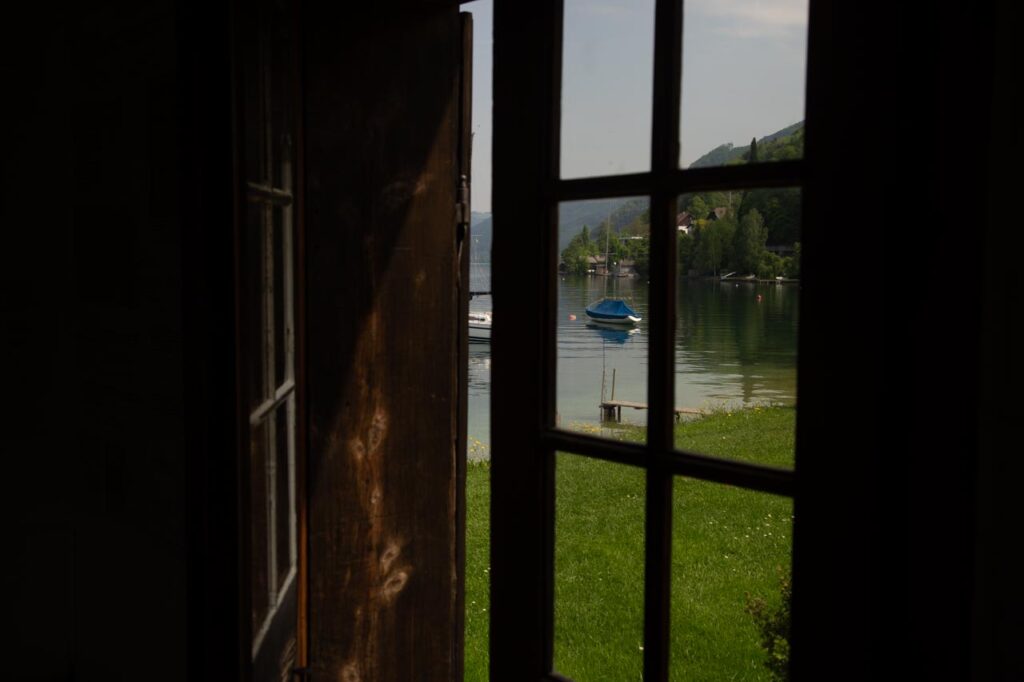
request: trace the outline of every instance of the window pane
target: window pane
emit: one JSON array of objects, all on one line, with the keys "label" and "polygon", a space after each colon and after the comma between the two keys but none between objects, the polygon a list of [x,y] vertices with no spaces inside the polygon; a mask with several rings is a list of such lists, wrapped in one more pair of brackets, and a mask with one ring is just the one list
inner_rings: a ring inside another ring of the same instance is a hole
[{"label": "window pane", "polygon": [[808,0],[730,0],[726,2],[697,0],[684,2],[681,122],[681,167],[717,166],[749,161],[751,140],[756,139],[755,159],[759,161],[782,160],[802,157],[802,125],[804,117]]},{"label": "window pane", "polygon": [[242,236],[242,266],[245,278],[242,295],[242,310],[244,335],[242,339],[246,376],[245,375],[247,402],[250,410],[254,410],[266,400],[272,388],[267,381],[267,360],[265,349],[266,300],[265,295],[266,283],[265,262],[266,256],[265,223],[267,212],[262,205],[250,202],[245,206],[246,228]]},{"label": "window pane", "polygon": [[250,457],[250,508],[251,558],[250,562],[251,578],[252,622],[253,633],[257,633],[268,612],[270,605],[270,581],[268,497],[267,464],[268,436],[267,421],[251,428]]},{"label": "window pane", "polygon": [[675,388],[677,413],[676,446],[689,451],[792,468],[795,424],[799,283],[800,189],[783,188],[684,195],[679,202],[677,242],[678,250],[677,319],[675,357]]},{"label": "window pane", "polygon": [[[791,561],[793,507],[791,499],[678,477],[675,484],[671,629],[670,678],[674,681],[741,679],[774,679],[768,666],[773,660],[762,641],[765,632],[777,625],[780,636],[788,642],[789,607],[788,590]],[[776,644],[772,652],[785,657],[785,644]]]},{"label": "window pane", "polygon": [[294,439],[294,399],[294,395],[276,408],[274,417],[275,423],[275,450],[274,454],[275,468],[274,475],[275,497],[274,501],[277,574],[277,590],[281,590],[295,561],[295,522]]},{"label": "window pane", "polygon": [[560,205],[559,220],[560,273],[558,278],[557,359],[557,420],[560,428],[640,441],[646,440],[648,283],[649,247],[649,202],[646,197],[625,199],[567,202]]},{"label": "window pane", "polygon": [[286,252],[285,245],[286,237],[285,230],[291,227],[285,219],[285,210],[281,207],[273,207],[273,287],[274,335],[274,378],[275,386],[279,386],[286,380],[288,357],[287,349],[290,341],[290,330],[286,321],[286,297],[291,287],[286,287],[286,276],[291,268],[286,268]]},{"label": "window pane", "polygon": [[561,174],[562,178],[618,174],[650,170],[650,148],[653,66],[654,0],[564,0],[563,64],[561,112]]},{"label": "window pane", "polygon": [[638,680],[642,670],[644,567],[644,506],[645,476],[643,470],[579,456],[558,453],[556,473],[555,584],[555,637],[554,662],[556,671],[578,680]]}]

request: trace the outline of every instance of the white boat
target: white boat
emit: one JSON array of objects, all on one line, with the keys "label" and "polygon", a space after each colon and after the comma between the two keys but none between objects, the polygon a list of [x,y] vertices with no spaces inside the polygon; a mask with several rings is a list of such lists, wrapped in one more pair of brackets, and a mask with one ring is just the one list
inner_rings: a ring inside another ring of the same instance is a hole
[{"label": "white boat", "polygon": [[492,314],[489,312],[470,312],[468,318],[468,337],[470,341],[487,342],[491,341]]}]

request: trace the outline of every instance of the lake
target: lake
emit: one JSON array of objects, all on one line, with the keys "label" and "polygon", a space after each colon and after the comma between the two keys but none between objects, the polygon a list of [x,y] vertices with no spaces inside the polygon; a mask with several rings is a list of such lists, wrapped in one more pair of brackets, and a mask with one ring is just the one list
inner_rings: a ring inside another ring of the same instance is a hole
[{"label": "lake", "polygon": [[[799,286],[795,284],[764,284],[685,279],[678,283],[675,358],[676,406],[700,408],[735,407],[767,403],[796,404],[797,335],[799,316]],[[647,403],[648,300],[650,286],[645,280],[591,276],[564,276],[559,281],[557,343],[557,409],[562,429],[599,427],[603,375],[605,396],[611,398],[613,369],[615,376],[615,399]],[[468,427],[470,459],[487,457],[489,453],[491,357],[489,344],[470,343]],[[605,294],[606,286],[608,295],[626,298],[644,319],[633,331],[598,328],[588,323],[584,308]],[[622,409],[624,422],[645,424],[647,411]],[[477,297],[470,302],[472,310],[490,310],[491,297]],[[479,282],[490,273],[474,265],[473,279]]]}]

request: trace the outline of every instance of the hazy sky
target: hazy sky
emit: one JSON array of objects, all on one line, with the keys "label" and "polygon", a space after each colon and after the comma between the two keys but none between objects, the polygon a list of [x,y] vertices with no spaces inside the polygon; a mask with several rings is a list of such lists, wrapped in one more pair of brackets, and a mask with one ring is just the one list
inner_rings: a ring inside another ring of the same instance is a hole
[{"label": "hazy sky", "polygon": [[[683,167],[721,143],[748,144],[752,137],[761,137],[803,119],[806,60],[807,0],[685,0],[682,107],[682,163]],[[653,60],[653,0],[565,0],[562,119],[562,177],[624,173],[649,170]],[[473,211],[490,211],[492,23],[491,0],[480,0],[462,6],[474,14]]]}]

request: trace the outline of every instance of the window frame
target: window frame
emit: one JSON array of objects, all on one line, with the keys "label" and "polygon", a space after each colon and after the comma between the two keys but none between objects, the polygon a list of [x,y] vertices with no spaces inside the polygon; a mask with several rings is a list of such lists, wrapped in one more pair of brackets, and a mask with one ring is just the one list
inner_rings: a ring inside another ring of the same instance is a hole
[{"label": "window frame", "polygon": [[[660,285],[676,281],[676,211],[678,195],[700,191],[801,186],[803,204],[807,205],[808,154],[801,160],[689,170],[678,168],[681,100],[683,0],[656,0],[655,13],[651,170],[645,173],[566,179],[560,179],[560,134],[562,1],[517,3],[494,0],[494,207],[493,294],[496,313],[492,343],[492,498],[490,679],[495,680],[564,680],[554,670],[554,566],[555,454],[561,451],[641,468],[646,470],[644,628],[643,679],[667,681],[669,672],[673,482],[679,475],[797,499],[797,472],[677,450],[674,445],[674,358],[676,287]],[[648,195],[651,215],[651,278],[647,441],[643,444],[621,443],[559,430],[555,416],[558,204],[563,201]],[[808,78],[805,101],[807,140],[811,141],[812,84]],[[809,25],[808,74],[812,74],[814,11],[812,2]],[[512,225],[541,225],[527,234]],[[794,558],[799,540],[794,528]]]},{"label": "window frame", "polygon": [[[299,46],[301,34],[298,2],[232,7],[232,54],[234,263],[237,474],[239,545],[237,578],[240,632],[237,666],[240,679],[262,679],[281,672],[270,668],[287,665],[292,675],[305,670],[307,653],[306,612],[308,601],[307,572],[305,298],[305,236],[303,203],[304,167]],[[253,526],[257,504],[265,509],[267,604],[259,622],[253,623],[254,573]],[[253,440],[262,426],[266,454],[262,472],[253,470]],[[252,481],[261,474],[265,480],[265,499],[253,500]],[[277,418],[284,414],[284,453],[279,447]],[[280,504],[287,506],[287,528],[278,528]],[[259,380],[255,383],[251,364],[258,364]],[[287,487],[287,500],[278,499],[281,486]]]}]

